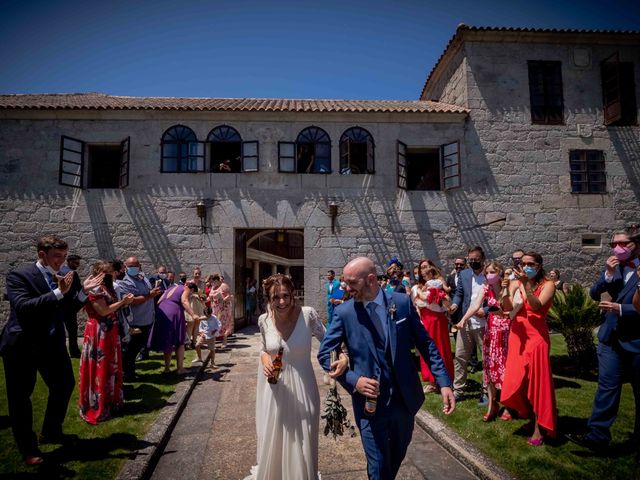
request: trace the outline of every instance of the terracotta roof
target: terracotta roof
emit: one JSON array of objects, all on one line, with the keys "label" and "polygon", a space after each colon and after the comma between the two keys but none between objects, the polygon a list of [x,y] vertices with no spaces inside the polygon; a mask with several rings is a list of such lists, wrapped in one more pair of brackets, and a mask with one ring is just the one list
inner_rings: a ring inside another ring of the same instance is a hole
[{"label": "terracotta roof", "polygon": [[[461,43],[466,32],[493,32],[511,34],[534,34],[573,35],[624,35],[632,37],[636,37],[640,42],[640,31],[634,30],[608,30],[586,29],[578,29],[536,28],[514,27],[487,27],[469,26],[461,23],[457,28],[455,33],[448,42],[446,47],[429,74],[421,92],[420,99],[424,96],[426,88],[434,74],[449,52],[453,50]],[[527,41],[531,41],[531,37],[528,37]]]},{"label": "terracotta roof", "polygon": [[236,99],[208,98],[137,97],[114,96],[98,93],[80,93],[78,94],[24,94],[0,95],[0,109],[21,109],[58,110],[62,109],[103,110],[169,110],[192,111],[303,112],[359,112],[408,113],[467,113],[469,109],[440,102],[426,101],[353,100],[334,100],[312,99],[303,100],[285,99],[254,99],[250,98]]}]

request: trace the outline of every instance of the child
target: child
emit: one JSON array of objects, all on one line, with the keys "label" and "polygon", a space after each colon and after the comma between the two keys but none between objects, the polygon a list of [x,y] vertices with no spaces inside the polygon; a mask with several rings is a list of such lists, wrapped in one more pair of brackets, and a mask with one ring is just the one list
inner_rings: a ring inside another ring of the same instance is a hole
[{"label": "child", "polygon": [[193,363],[199,362],[203,362],[201,351],[203,346],[206,344],[210,352],[210,368],[217,368],[215,361],[215,345],[216,333],[221,329],[221,324],[218,318],[212,314],[211,309],[207,308],[208,319],[200,321],[195,347],[197,358]]}]

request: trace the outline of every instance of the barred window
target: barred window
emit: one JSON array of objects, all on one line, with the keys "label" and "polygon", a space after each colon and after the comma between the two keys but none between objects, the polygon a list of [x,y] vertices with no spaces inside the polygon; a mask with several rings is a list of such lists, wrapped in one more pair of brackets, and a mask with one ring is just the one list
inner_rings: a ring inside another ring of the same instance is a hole
[{"label": "barred window", "polygon": [[606,175],[604,155],[603,151],[597,150],[570,150],[570,169],[572,193],[606,193]]}]

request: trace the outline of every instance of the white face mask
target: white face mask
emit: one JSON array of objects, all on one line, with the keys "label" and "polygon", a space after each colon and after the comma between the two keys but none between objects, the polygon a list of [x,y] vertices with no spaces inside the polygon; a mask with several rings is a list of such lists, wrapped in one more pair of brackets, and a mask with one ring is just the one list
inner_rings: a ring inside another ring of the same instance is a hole
[{"label": "white face mask", "polygon": [[53,269],[50,265],[48,265],[44,268],[52,275],[56,275],[58,272]]},{"label": "white face mask", "polygon": [[346,289],[347,285],[346,282],[342,282],[341,281],[340,286],[342,289]]}]

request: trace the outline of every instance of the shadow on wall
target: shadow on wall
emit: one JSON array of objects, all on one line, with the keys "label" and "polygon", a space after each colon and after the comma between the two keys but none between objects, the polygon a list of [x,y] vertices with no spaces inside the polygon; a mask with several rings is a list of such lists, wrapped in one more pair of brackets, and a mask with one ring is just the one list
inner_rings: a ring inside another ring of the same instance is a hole
[{"label": "shadow on wall", "polygon": [[84,199],[86,204],[89,217],[96,243],[96,247],[98,254],[98,258],[103,259],[112,259],[117,258],[113,242],[113,234],[109,226],[105,211],[102,191],[96,190],[83,190]]},{"label": "shadow on wall", "polygon": [[[609,130],[611,140],[629,181],[629,185],[635,196],[638,205],[640,202],[640,141],[637,136],[637,127],[610,127]],[[639,218],[630,218],[625,220],[638,222]],[[637,208],[632,208],[637,213]]]}]

